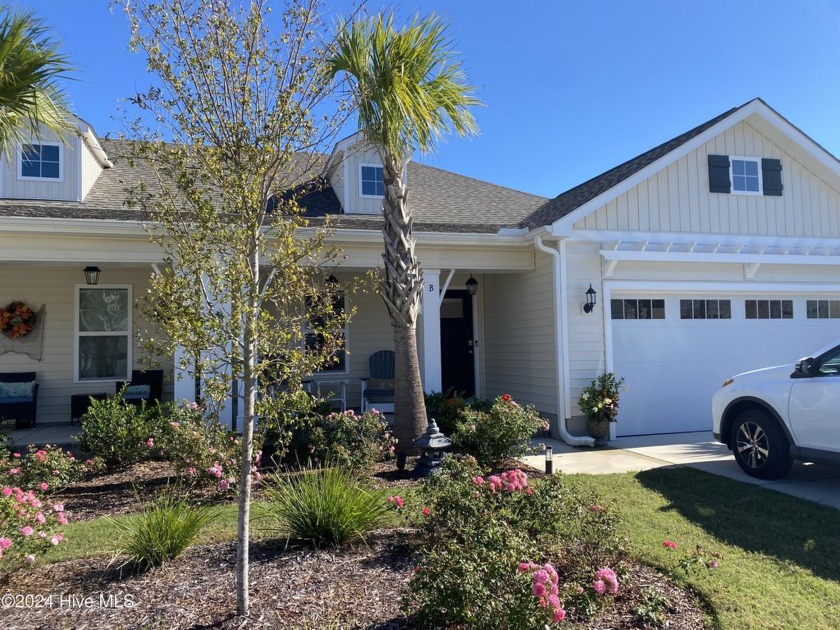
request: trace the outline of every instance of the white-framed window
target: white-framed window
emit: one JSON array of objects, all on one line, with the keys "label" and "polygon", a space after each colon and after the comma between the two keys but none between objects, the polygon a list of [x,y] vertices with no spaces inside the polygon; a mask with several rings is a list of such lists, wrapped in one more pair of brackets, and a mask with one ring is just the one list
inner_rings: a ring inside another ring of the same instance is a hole
[{"label": "white-framed window", "polygon": [[[334,354],[331,361],[320,369],[317,373],[324,373],[331,374],[342,373],[347,373],[348,369],[346,357],[346,346],[348,330],[346,323],[342,335],[341,346]],[[304,332],[305,344],[307,349],[319,350],[323,347],[324,341],[324,337],[313,329],[317,324],[321,324],[324,322],[314,322],[310,319],[310,325],[305,328]],[[332,312],[337,316],[344,316],[346,305],[346,299],[344,291],[335,291],[332,307]]]},{"label": "white-framed window", "polygon": [[827,300],[822,299],[818,300],[806,300],[806,317],[809,319],[836,319],[840,318],[840,300]]},{"label": "white-framed window", "polygon": [[360,193],[362,197],[384,197],[385,193],[385,189],[383,179],[383,167],[379,165],[363,164],[360,167]]},{"label": "white-framed window", "polygon": [[63,148],[60,143],[48,142],[23,144],[17,153],[17,174],[19,180],[58,181],[63,181]]},{"label": "white-framed window", "polygon": [[99,381],[125,381],[130,379],[131,366],[132,290],[131,285],[76,285],[75,314],[75,372],[74,377],[76,382]]},{"label": "white-framed window", "polygon": [[740,157],[731,156],[730,159],[730,168],[731,192],[737,194],[762,195],[762,172],[761,163],[759,158]]},{"label": "white-framed window", "polygon": [[745,300],[745,319],[794,319],[793,306],[793,300],[779,299],[774,299],[770,300]]},{"label": "white-framed window", "polygon": [[665,303],[664,299],[611,299],[611,319],[638,320],[665,319]]},{"label": "white-framed window", "polygon": [[706,299],[680,299],[680,318],[684,320],[689,319],[731,319],[731,300]]}]

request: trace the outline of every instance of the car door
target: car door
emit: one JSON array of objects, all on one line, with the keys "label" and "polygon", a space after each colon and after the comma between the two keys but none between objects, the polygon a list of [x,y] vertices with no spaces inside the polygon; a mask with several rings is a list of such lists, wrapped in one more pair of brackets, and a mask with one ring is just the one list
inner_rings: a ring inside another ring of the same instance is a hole
[{"label": "car door", "polygon": [[803,447],[840,452],[840,345],[818,358],[816,371],[810,377],[794,378],[789,401],[789,416],[792,430],[799,446]]}]

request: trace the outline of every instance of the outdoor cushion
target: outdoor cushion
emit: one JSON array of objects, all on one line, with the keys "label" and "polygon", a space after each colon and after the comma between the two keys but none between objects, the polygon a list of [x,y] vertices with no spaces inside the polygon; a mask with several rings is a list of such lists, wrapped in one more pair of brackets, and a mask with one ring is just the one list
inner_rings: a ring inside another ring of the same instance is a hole
[{"label": "outdoor cushion", "polygon": [[21,398],[24,400],[18,402],[26,402],[31,401],[33,396],[36,382],[33,381],[29,382],[0,382],[0,399]]},{"label": "outdoor cushion", "polygon": [[127,399],[144,399],[149,398],[151,389],[150,385],[130,385],[125,388],[123,396]]},{"label": "outdoor cushion", "polygon": [[29,397],[6,397],[0,398],[0,404],[30,403],[33,403],[33,399],[30,395]]},{"label": "outdoor cushion", "polygon": [[370,402],[383,401],[392,401],[394,396],[394,389],[378,389],[374,390],[370,389],[366,389],[364,393],[366,399]]}]

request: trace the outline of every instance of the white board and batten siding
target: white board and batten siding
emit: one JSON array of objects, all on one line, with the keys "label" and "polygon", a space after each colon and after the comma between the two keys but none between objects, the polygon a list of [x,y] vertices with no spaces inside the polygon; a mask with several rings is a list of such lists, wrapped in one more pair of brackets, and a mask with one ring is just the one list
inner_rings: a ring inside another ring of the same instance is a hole
[{"label": "white board and batten siding", "polygon": [[556,417],[558,383],[556,370],[554,288],[552,261],[549,256],[537,252],[534,271],[518,274],[485,275],[480,291],[483,297],[483,397],[492,398],[507,393],[521,403],[534,404],[538,411],[548,416]]},{"label": "white board and batten siding", "polygon": [[[840,238],[840,191],[829,180],[830,175],[795,147],[780,145],[761,129],[760,124],[753,125],[748,119],[737,124],[577,222],[575,229],[638,232],[659,232],[756,236]],[[781,159],[784,193],[780,196],[741,195],[709,192],[707,155],[729,155]]]},{"label": "white board and batten siding", "polygon": [[362,150],[361,145],[349,150],[343,162],[343,189],[346,193],[346,199],[342,199],[344,211],[348,214],[380,215],[382,210],[383,197],[362,196],[361,191],[361,165],[381,166],[381,161],[376,151],[372,149]]},{"label": "white board and batten siding", "polygon": [[[11,352],[0,355],[0,372],[36,372],[40,384],[38,396],[38,424],[68,423],[70,419],[70,396],[74,394],[101,393],[115,393],[115,381],[88,382],[74,383],[74,350],[75,286],[84,283],[81,267],[25,266],[5,265],[0,292],[0,303],[4,306],[14,300],[21,300],[35,310],[46,305],[42,359],[38,362],[27,355]],[[150,267],[134,268],[110,268],[103,270],[101,281],[103,285],[131,285],[135,301],[146,291],[151,271]],[[162,365],[165,371],[163,391],[165,399],[172,397],[171,363]],[[140,361],[143,351],[137,344],[136,337],[132,335],[132,359],[134,369],[141,369]],[[139,314],[135,305],[132,319],[136,331]]]}]

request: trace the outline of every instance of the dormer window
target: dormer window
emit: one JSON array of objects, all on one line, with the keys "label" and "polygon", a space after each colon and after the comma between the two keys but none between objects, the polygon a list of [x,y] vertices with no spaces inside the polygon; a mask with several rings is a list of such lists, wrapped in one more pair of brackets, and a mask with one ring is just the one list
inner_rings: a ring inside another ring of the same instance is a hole
[{"label": "dormer window", "polygon": [[22,146],[19,153],[18,170],[18,178],[25,180],[44,180],[63,181],[62,156],[62,146],[58,143],[44,143],[35,144],[26,144]]},{"label": "dormer window", "polygon": [[374,165],[360,165],[360,189],[362,197],[384,197],[385,193],[385,189],[383,179],[383,167]]}]

